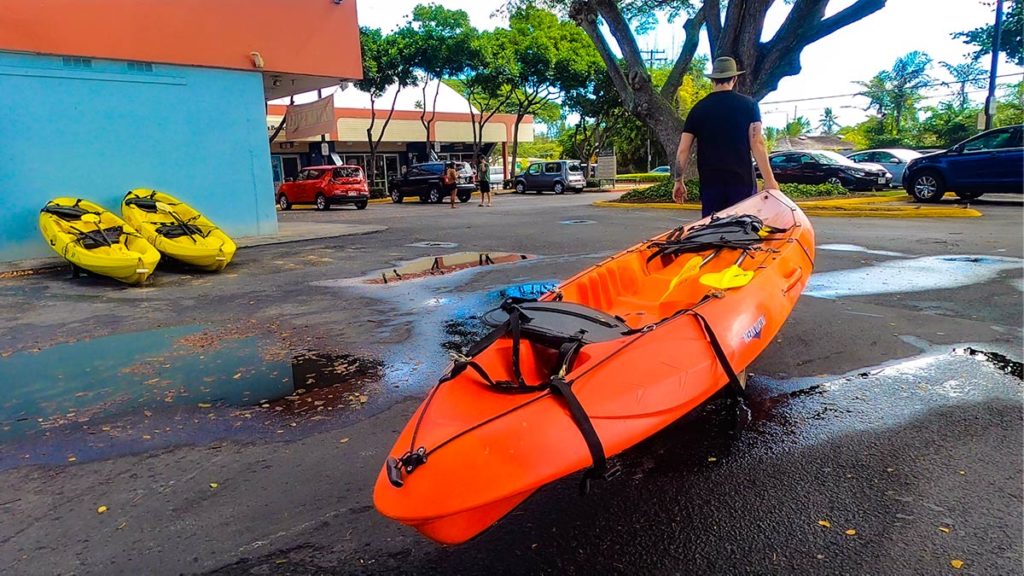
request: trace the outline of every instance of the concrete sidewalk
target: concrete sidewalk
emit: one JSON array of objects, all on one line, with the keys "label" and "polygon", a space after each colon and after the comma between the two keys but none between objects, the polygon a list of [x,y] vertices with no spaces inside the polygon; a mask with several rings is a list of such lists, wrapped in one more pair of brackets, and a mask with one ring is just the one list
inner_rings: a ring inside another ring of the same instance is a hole
[{"label": "concrete sidewalk", "polygon": [[[236,245],[241,249],[258,246],[344,236],[368,234],[387,230],[387,226],[350,224],[326,222],[279,222],[277,234],[272,235],[244,237],[235,239]],[[25,272],[62,266],[68,264],[65,260],[57,256],[8,262],[0,262],[0,278]]]}]

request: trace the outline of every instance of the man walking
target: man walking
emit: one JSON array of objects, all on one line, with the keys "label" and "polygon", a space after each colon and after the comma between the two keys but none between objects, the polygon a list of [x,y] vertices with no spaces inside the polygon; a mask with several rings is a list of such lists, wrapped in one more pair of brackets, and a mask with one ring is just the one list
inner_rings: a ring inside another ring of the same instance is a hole
[{"label": "man walking", "polygon": [[778,189],[777,184],[768,161],[766,144],[762,132],[760,111],[757,102],[734,91],[737,79],[744,71],[737,70],[736,62],[730,57],[719,57],[714,60],[712,73],[707,76],[713,81],[713,91],[693,106],[687,117],[677,151],[675,184],[672,196],[676,202],[683,203],[687,191],[683,179],[695,140],[698,144],[697,157],[702,215],[706,217],[758,193],[751,158],[752,153],[764,180],[764,189]]},{"label": "man walking", "polygon": [[482,207],[486,206],[489,207],[492,205],[491,198],[490,167],[486,159],[481,157],[477,167],[477,179],[481,194],[481,200],[479,206]]}]

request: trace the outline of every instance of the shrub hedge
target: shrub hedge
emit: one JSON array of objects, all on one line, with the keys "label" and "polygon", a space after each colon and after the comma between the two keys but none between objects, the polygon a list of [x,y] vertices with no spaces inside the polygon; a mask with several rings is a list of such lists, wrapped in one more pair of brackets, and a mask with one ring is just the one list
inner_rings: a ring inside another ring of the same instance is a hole
[{"label": "shrub hedge", "polygon": [[[649,187],[633,190],[622,195],[617,201],[627,203],[668,203],[673,202],[672,193],[674,181],[666,181]],[[852,194],[840,185],[823,184],[819,185],[796,184],[780,184],[781,191],[791,198],[811,198],[840,196]],[[698,180],[690,180],[686,182],[687,190],[686,202],[698,202],[700,185]]]},{"label": "shrub hedge", "polygon": [[671,174],[651,173],[635,173],[633,174],[620,174],[615,177],[616,181],[629,181],[641,183],[652,182],[663,182],[671,179]]}]

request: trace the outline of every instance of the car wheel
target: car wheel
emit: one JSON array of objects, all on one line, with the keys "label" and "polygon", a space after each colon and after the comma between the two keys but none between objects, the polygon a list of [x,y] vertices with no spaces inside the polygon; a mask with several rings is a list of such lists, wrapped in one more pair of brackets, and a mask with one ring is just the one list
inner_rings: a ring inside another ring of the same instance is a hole
[{"label": "car wheel", "polygon": [[838,186],[842,186],[842,182],[841,181],[838,177],[834,176],[829,178],[825,181],[825,184],[833,185]]},{"label": "car wheel", "polygon": [[323,194],[318,193],[315,198],[315,206],[317,210],[322,211],[327,210],[331,207],[326,198]]},{"label": "car wheel", "polygon": [[355,206],[357,210],[361,210],[366,209],[368,205],[368,200],[364,200],[359,202],[355,203]]},{"label": "car wheel", "polygon": [[286,211],[291,209],[292,205],[284,193],[278,196],[278,205],[281,209]]},{"label": "car wheel", "polygon": [[523,194],[526,192],[525,183],[520,181],[521,182],[516,182],[515,187],[515,192],[518,194]]},{"label": "car wheel", "polygon": [[564,184],[560,182],[555,182],[553,190],[556,195],[560,195],[564,193]]},{"label": "car wheel", "polygon": [[960,199],[970,201],[968,200],[973,200],[979,198],[984,194],[981,192],[956,192],[956,194]]},{"label": "car wheel", "polygon": [[442,200],[442,196],[439,189],[435,187],[431,187],[428,193],[428,201],[431,203],[440,203]]},{"label": "car wheel", "polygon": [[463,194],[461,193],[457,195],[457,200],[458,198],[459,202],[464,203],[469,201],[471,197],[471,193],[465,193]]},{"label": "car wheel", "polygon": [[390,197],[393,203],[402,203],[404,199],[400,192],[396,190],[392,190],[390,193]]},{"label": "car wheel", "polygon": [[939,175],[933,172],[924,172],[913,176],[909,189],[911,196],[918,202],[938,202],[943,196],[945,191],[944,187],[944,183]]}]

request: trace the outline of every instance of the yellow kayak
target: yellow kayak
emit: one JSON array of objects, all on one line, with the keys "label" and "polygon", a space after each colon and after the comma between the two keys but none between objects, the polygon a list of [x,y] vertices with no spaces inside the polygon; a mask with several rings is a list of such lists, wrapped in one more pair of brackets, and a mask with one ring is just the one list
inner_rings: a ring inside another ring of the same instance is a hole
[{"label": "yellow kayak", "polygon": [[165,256],[199,269],[213,272],[221,270],[232,260],[237,245],[224,232],[203,215],[188,205],[165,193],[148,189],[136,189],[127,193],[122,202],[122,214],[125,220],[134,227]]},{"label": "yellow kayak", "polygon": [[151,275],[160,259],[160,253],[132,227],[115,214],[94,203],[82,199],[68,198],[59,198],[49,201],[40,212],[39,227],[42,234],[52,249],[76,267],[129,284],[142,284]]}]

